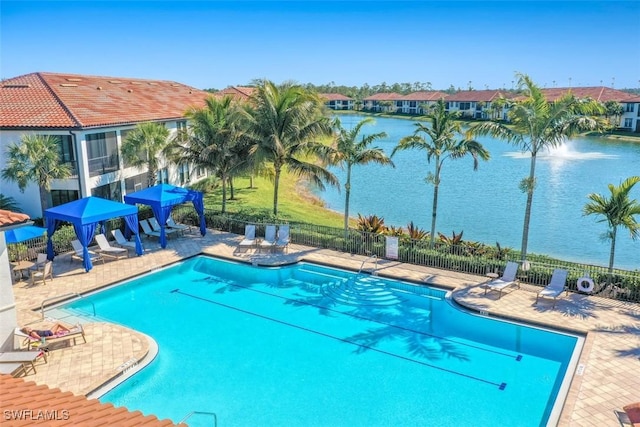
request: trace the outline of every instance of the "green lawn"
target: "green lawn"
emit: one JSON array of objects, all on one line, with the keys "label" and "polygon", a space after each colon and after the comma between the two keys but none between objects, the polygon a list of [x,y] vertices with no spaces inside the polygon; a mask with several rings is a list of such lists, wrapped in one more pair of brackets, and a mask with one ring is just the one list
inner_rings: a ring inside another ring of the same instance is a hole
[{"label": "green lawn", "polygon": [[[312,195],[306,188],[303,180],[286,173],[281,176],[279,193],[278,214],[278,220],[296,221],[335,227],[343,227],[343,215],[324,208],[322,201]],[[254,178],[254,187],[250,188],[250,178],[238,178],[234,179],[235,196],[233,200],[227,200],[227,213],[232,214],[243,214],[260,217],[266,220],[273,219],[273,183],[266,178]],[[212,192],[208,192],[205,196],[205,207],[219,212],[221,208],[222,192],[219,187]],[[229,190],[226,197],[230,197]]]}]

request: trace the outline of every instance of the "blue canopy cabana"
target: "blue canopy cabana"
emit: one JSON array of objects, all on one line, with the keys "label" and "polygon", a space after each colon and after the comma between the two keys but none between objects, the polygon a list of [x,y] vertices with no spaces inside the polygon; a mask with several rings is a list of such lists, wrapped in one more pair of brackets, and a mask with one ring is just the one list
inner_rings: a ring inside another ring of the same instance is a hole
[{"label": "blue canopy cabana", "polygon": [[88,245],[92,240],[98,223],[104,225],[104,221],[116,217],[124,217],[126,228],[135,234],[136,252],[139,256],[143,254],[142,246],[138,232],[138,211],[137,207],[97,197],[88,197],[44,210],[44,216],[48,232],[47,245],[48,260],[53,260],[54,256],[52,240],[58,221],[66,221],[72,223],[76,234],[83,247],[84,270],[89,271],[92,267],[91,258],[88,251]]},{"label": "blue canopy cabana", "polygon": [[206,233],[206,223],[204,217],[203,193],[198,191],[188,189],[167,184],[160,184],[129,194],[124,197],[125,202],[129,204],[142,204],[149,205],[153,211],[154,215],[161,227],[160,236],[160,243],[162,248],[165,248],[167,243],[165,229],[167,220],[174,205],[180,204],[191,201],[195,209],[199,216],[200,226],[200,232],[203,237]]}]

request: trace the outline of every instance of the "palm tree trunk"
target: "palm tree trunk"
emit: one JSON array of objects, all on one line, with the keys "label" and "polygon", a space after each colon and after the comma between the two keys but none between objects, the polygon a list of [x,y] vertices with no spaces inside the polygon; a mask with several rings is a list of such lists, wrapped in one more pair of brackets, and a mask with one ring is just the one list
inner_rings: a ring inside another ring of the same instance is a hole
[{"label": "palm tree trunk", "polygon": [[438,195],[439,186],[440,178],[440,161],[438,155],[435,160],[436,166],[434,181],[434,193],[433,198],[432,217],[431,226],[430,247],[432,248],[434,247],[435,239],[437,211]]},{"label": "palm tree trunk", "polygon": [[347,174],[345,186],[345,204],[344,223],[345,241],[348,237],[349,217],[349,210],[350,190],[351,186],[350,183],[351,169],[351,165],[347,165]]},{"label": "palm tree trunk", "polygon": [[39,189],[40,202],[41,204],[43,215],[42,215],[44,218],[44,211],[50,207],[49,198],[49,192],[42,186],[40,186]]},{"label": "palm tree trunk", "polygon": [[226,211],[226,183],[227,179],[225,174],[221,176],[222,186],[222,203],[221,212],[223,215]]},{"label": "palm tree trunk", "polygon": [[279,184],[279,180],[281,172],[281,168],[276,166],[275,170],[274,185],[274,196],[273,211],[274,217],[278,218],[277,217],[278,213],[278,198]]},{"label": "palm tree trunk", "polygon": [[609,261],[608,276],[608,282],[610,285],[612,281],[614,261],[615,250],[617,231],[617,227],[613,227],[611,234],[611,245]]},{"label": "palm tree trunk", "polygon": [[234,200],[235,198],[235,191],[233,183],[233,178],[232,176],[228,178],[229,182],[230,192],[230,200]]},{"label": "palm tree trunk", "polygon": [[250,187],[248,188],[253,189],[254,187],[254,176],[252,173],[250,176]]},{"label": "palm tree trunk", "polygon": [[522,239],[521,252],[521,259],[524,263],[526,260],[528,241],[528,237],[531,213],[532,204],[533,196],[535,185],[535,176],[536,156],[535,152],[532,152],[530,171],[527,187],[527,199],[524,220]]}]

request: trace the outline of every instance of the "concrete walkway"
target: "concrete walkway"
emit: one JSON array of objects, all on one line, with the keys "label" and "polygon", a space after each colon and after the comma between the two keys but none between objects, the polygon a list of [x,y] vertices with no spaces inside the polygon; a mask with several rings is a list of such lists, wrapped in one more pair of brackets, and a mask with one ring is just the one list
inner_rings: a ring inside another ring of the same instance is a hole
[{"label": "concrete walkway", "polygon": [[[485,295],[481,284],[486,278],[444,270],[415,266],[387,260],[378,260],[378,271],[380,275],[429,284],[450,290],[455,301],[473,310],[492,316],[498,316],[587,334],[586,342],[561,415],[560,426],[619,426],[613,411],[631,402],[640,401],[640,305],[574,294],[559,302],[554,310],[548,300],[535,304],[536,287],[524,285],[518,290],[508,291],[499,300],[497,292]],[[97,264],[90,272],[86,273],[78,261],[71,261],[69,255],[58,256],[54,262],[54,279],[45,285],[32,286],[23,280],[14,285],[19,324],[38,328],[45,327],[55,321],[39,311],[43,301],[75,293],[83,294],[153,270],[191,256],[203,253],[266,265],[274,265],[305,260],[357,270],[361,267],[366,257],[295,245],[291,245],[287,254],[256,254],[251,251],[238,252],[237,245],[241,236],[220,232],[209,232],[205,237],[194,234],[170,240],[166,249],[161,249],[153,239],[144,241],[146,252],[144,256]],[[78,394],[87,394],[123,372],[133,363],[141,360],[155,347],[143,335],[121,326],[105,323],[86,323],[87,343],[52,351],[48,364],[40,363],[36,374],[30,374],[27,379]],[[371,268],[374,264],[367,262],[364,268]]]}]

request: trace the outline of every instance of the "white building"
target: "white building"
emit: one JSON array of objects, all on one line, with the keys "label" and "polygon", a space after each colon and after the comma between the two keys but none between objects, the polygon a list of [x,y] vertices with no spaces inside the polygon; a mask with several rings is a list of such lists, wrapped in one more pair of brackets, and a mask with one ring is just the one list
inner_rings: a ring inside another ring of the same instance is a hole
[{"label": "white building", "polygon": [[[162,123],[173,133],[186,126],[185,112],[190,106],[202,107],[209,93],[178,83],[167,81],[91,76],[55,73],[33,73],[1,81],[0,91],[0,169],[6,167],[6,150],[10,143],[18,143],[24,134],[54,135],[59,141],[61,161],[69,164],[73,172],[71,178],[54,182],[50,191],[51,207],[91,195],[118,201],[126,194],[146,187],[146,170],[129,166],[123,160],[119,148],[126,135],[140,123],[152,121]],[[16,200],[23,211],[34,218],[43,216],[38,187],[33,182],[21,193],[16,183],[0,180],[0,193]],[[187,165],[171,167],[165,163],[160,166],[159,181],[179,185],[184,185],[204,177],[206,172],[202,170],[194,171]]]}]

